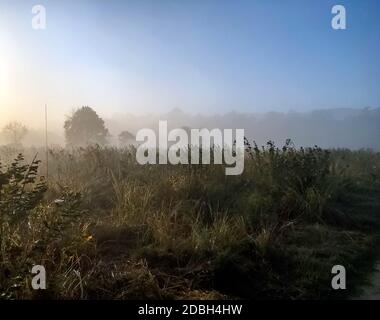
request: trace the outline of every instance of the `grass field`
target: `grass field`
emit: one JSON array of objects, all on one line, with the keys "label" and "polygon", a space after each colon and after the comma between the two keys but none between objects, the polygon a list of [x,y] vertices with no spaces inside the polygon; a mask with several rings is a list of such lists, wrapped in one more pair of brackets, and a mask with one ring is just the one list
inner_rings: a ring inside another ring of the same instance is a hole
[{"label": "grass field", "polygon": [[[237,176],[225,176],[223,165],[164,165],[140,165],[135,162],[135,149],[124,149],[92,147],[70,151],[59,149],[50,150],[49,178],[43,179],[46,169],[42,150],[1,148],[0,191],[0,298],[5,299],[215,299],[330,299],[351,297],[368,274],[376,258],[377,233],[380,228],[380,154],[371,151],[325,150],[317,148],[295,149],[290,142],[278,150],[271,141],[265,147],[247,146],[244,174]],[[45,265],[47,274],[47,290],[31,290],[31,269],[34,264]],[[345,266],[347,271],[347,290],[331,290],[332,267],[337,264]]]}]

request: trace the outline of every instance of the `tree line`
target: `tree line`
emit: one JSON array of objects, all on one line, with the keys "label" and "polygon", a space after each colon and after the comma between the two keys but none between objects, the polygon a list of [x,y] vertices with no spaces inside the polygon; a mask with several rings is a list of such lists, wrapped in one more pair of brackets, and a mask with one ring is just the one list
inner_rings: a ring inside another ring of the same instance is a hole
[{"label": "tree line", "polygon": [[[97,144],[97,145],[104,146],[108,144],[111,137],[109,131],[106,127],[103,119],[89,106],[83,106],[72,113],[72,115],[68,117],[64,123],[64,129],[66,145],[68,147],[84,147]],[[23,124],[17,121],[10,122],[2,128],[1,133],[6,140],[8,144],[17,147],[22,146],[22,142],[29,132],[28,128]],[[127,130],[122,130],[118,136],[119,146],[123,147],[133,143],[135,140],[135,136]]]}]

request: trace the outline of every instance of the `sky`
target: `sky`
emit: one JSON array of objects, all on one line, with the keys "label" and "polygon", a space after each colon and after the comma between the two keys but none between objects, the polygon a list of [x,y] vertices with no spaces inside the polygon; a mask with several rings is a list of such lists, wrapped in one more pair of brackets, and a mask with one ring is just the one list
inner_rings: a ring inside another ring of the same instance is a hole
[{"label": "sky", "polygon": [[[188,113],[221,114],[229,112],[307,111],[328,108],[380,107],[380,64],[380,1],[375,0],[173,0],[99,1],[75,0],[0,0],[0,126],[13,119],[43,127],[43,105],[48,104],[50,120],[61,127],[66,114],[83,105],[92,106],[101,116],[108,117],[118,113],[162,113],[178,107]],[[331,27],[332,7],[338,3],[346,8],[347,30],[335,30]],[[32,7],[38,3],[46,8],[47,30],[33,30],[32,25]]]}]

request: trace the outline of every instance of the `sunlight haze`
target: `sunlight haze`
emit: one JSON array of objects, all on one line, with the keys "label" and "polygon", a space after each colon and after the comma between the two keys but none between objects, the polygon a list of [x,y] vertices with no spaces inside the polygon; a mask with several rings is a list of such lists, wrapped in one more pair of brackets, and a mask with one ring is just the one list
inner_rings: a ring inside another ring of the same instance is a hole
[{"label": "sunlight haze", "polygon": [[111,117],[116,114],[130,113],[140,115],[150,113],[165,113],[177,107],[190,114],[222,114],[234,111],[245,113],[284,112],[293,111],[306,112],[318,109],[379,107],[380,95],[377,85],[380,77],[380,68],[377,62],[380,51],[378,36],[380,25],[378,14],[380,8],[378,1],[344,1],[348,12],[348,29],[341,32],[331,29],[331,8],[336,2],[328,0],[314,2],[288,1],[286,5],[280,1],[239,1],[239,6],[233,1],[190,1],[185,3],[169,0],[157,1],[44,1],[47,18],[47,30],[34,30],[31,25],[33,1],[22,0],[18,1],[2,0],[0,4],[0,126],[11,120],[17,120],[36,127],[44,127],[44,104],[49,105],[49,123],[52,128],[61,128],[65,118],[72,110],[84,105],[92,106],[103,117]]}]

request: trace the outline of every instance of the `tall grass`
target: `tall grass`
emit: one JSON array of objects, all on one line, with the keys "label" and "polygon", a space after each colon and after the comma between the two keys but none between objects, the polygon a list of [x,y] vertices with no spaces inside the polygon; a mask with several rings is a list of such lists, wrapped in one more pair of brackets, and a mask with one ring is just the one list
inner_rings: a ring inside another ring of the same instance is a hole
[{"label": "tall grass", "polygon": [[[324,150],[317,147],[296,149],[289,140],[283,148],[278,148],[271,142],[261,148],[246,141],[245,171],[241,176],[225,176],[223,165],[194,166],[188,165],[169,166],[151,165],[140,166],[135,160],[135,149],[121,149],[92,147],[74,150],[50,149],[49,181],[37,181],[37,166],[41,176],[45,172],[44,164],[33,158],[38,151],[33,149],[22,150],[27,160],[11,160],[20,150],[1,149],[0,153],[3,163],[0,176],[1,241],[0,280],[1,298],[135,299],[230,298],[317,298],[336,297],[337,293],[331,290],[329,281],[333,264],[345,264],[358,280],[362,274],[360,259],[370,254],[375,245],[374,230],[378,225],[377,211],[379,207],[380,155],[372,151]],[[30,289],[31,269],[32,264],[44,264],[48,275],[48,290],[36,291]],[[18,223],[10,223],[14,210],[9,206],[10,200],[20,213]]]}]

